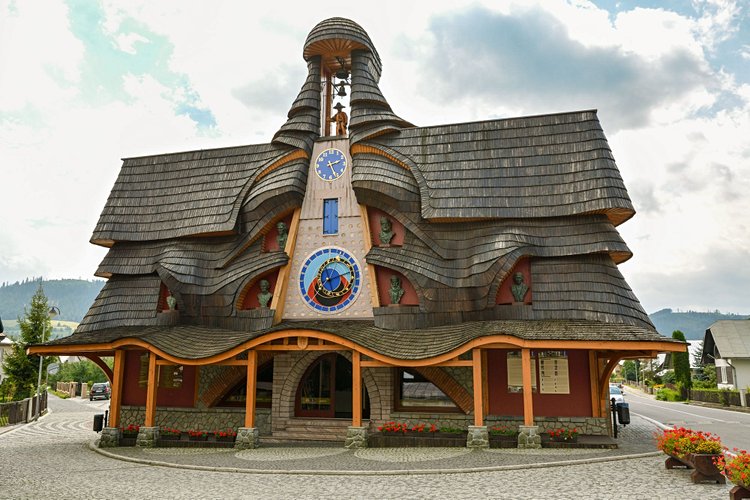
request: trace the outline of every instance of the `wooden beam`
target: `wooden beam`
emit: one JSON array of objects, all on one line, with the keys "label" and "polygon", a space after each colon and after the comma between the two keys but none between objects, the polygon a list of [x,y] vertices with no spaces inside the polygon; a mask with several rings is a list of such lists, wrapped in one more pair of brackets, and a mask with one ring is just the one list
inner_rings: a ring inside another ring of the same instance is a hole
[{"label": "wooden beam", "polygon": [[472,349],[472,360],[473,364],[472,375],[473,375],[474,421],[474,426],[482,426],[484,422],[483,407],[482,371],[482,358],[481,349]]},{"label": "wooden beam", "polygon": [[533,369],[531,363],[530,349],[521,349],[522,359],[522,373],[523,395],[524,421],[524,426],[532,426],[534,422],[533,407],[533,397],[531,383],[531,370]]},{"label": "wooden beam", "polygon": [[482,349],[482,390],[483,412],[484,416],[489,414],[489,391],[488,374],[487,351]]},{"label": "wooden beam", "polygon": [[108,426],[116,428],[120,427],[120,421],[123,381],[124,371],[125,351],[121,350],[117,350],[114,354],[114,361],[113,374],[111,386],[112,390],[110,402],[110,409],[108,422]]},{"label": "wooden beam", "polygon": [[257,381],[256,382],[257,364],[257,352],[251,349],[248,353],[247,374],[245,420],[245,428],[255,428],[256,393]]},{"label": "wooden beam", "polygon": [[276,285],[272,299],[271,307],[274,311],[274,315],[273,324],[277,324],[282,321],[288,284],[296,245],[296,240],[299,228],[300,220],[301,208],[296,208],[293,214],[286,242],[285,251],[289,257],[287,264],[281,268],[276,283]]},{"label": "wooden beam", "polygon": [[146,400],[145,417],[144,427],[154,427],[155,420],[156,400],[158,380],[157,373],[156,354],[152,352],[149,355],[148,380]]},{"label": "wooden beam", "polygon": [[[324,340],[343,347],[346,350],[357,350],[364,355],[392,366],[414,367],[429,366],[439,366],[443,363],[452,360],[474,348],[502,345],[506,348],[521,349],[552,349],[556,350],[571,349],[605,351],[639,352],[636,357],[642,357],[642,351],[653,352],[686,352],[687,344],[670,342],[624,341],[594,341],[526,340],[503,334],[484,336],[465,343],[446,353],[430,358],[411,360],[404,360],[381,354],[335,334],[310,329],[292,329],[272,332],[249,340],[226,351],[206,358],[196,359],[180,358],[167,353],[143,340],[130,337],[121,339],[108,343],[66,346],[34,346],[27,349],[28,354],[59,355],[84,355],[95,352],[99,354],[121,348],[138,347],[156,353],[160,357],[184,365],[208,365],[233,358],[249,349],[255,349],[274,340],[290,337],[305,336],[315,339]],[[263,350],[274,350],[278,346],[273,346]],[[447,364],[443,366],[461,366]]]},{"label": "wooden beam", "polygon": [[353,349],[350,347],[332,344],[316,345],[312,344],[308,344],[307,347],[303,348],[296,344],[280,345],[273,344],[275,345],[263,345],[255,347],[255,350],[262,351],[337,351],[335,350],[343,351],[349,351]]},{"label": "wooden beam", "polygon": [[360,427],[362,424],[362,393],[361,356],[358,351],[352,351],[352,415],[352,427]]},{"label": "wooden beam", "polygon": [[603,369],[599,381],[599,397],[602,402],[601,408],[603,413],[601,415],[605,415],[609,408],[608,391],[609,384],[608,382],[610,375],[621,359],[620,357],[614,357],[609,360]]},{"label": "wooden beam", "polygon": [[589,371],[590,394],[592,409],[592,417],[601,417],[601,405],[600,401],[598,359],[595,351],[588,351]]},{"label": "wooden beam", "polygon": [[92,354],[84,356],[93,362],[104,372],[111,384],[113,383],[113,372],[111,368],[100,358],[102,357]]}]

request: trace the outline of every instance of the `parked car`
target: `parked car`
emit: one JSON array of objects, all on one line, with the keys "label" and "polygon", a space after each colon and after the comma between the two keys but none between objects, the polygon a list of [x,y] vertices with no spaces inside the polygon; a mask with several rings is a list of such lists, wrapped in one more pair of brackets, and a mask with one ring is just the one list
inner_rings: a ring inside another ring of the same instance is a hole
[{"label": "parked car", "polygon": [[89,395],[90,401],[93,401],[95,399],[103,399],[107,400],[110,399],[111,389],[109,383],[94,383],[91,388]]},{"label": "parked car", "polygon": [[615,403],[623,403],[625,402],[624,398],[624,394],[622,390],[616,385],[609,385],[609,400],[615,399]]}]

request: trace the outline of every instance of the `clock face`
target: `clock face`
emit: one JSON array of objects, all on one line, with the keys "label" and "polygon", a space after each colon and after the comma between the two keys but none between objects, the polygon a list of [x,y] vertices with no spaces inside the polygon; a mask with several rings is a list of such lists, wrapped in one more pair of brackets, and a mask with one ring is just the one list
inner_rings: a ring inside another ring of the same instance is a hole
[{"label": "clock face", "polygon": [[346,157],[342,151],[334,148],[324,150],[318,156],[315,163],[315,170],[317,175],[322,179],[328,181],[333,181],[342,176],[346,169],[347,165]]},{"label": "clock face", "polygon": [[360,267],[356,259],[345,250],[334,247],[327,247],[314,252],[304,261],[299,274],[299,290],[307,305],[317,311],[327,313],[332,313],[340,311],[352,304],[357,298],[361,285]]}]

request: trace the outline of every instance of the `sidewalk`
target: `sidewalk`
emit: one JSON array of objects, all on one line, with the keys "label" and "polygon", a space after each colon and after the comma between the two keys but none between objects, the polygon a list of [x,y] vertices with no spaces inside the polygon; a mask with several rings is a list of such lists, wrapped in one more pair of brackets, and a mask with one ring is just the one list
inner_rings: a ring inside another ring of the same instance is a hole
[{"label": "sidewalk", "polygon": [[128,447],[99,449],[93,441],[90,449],[110,458],[138,463],[196,470],[276,474],[334,474],[339,475],[434,474],[480,472],[549,467],[578,464],[586,464],[660,455],[654,444],[653,434],[658,428],[647,420],[634,416],[631,424],[619,430],[618,449],[559,449],[545,448],[533,450],[507,449],[471,450],[464,448],[378,448],[347,450],[340,443],[300,446],[273,444],[264,444],[261,436],[261,447],[254,450],[237,451],[233,449],[203,448],[146,448]]}]

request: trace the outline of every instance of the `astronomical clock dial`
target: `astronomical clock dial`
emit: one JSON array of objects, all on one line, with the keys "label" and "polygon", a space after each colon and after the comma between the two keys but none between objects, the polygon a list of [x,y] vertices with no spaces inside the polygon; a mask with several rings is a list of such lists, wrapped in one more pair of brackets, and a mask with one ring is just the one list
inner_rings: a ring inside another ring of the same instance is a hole
[{"label": "astronomical clock dial", "polygon": [[347,165],[347,161],[346,157],[342,151],[334,148],[324,150],[318,156],[315,163],[315,170],[317,175],[322,179],[328,181],[333,181],[342,176],[346,169]]},{"label": "astronomical clock dial", "polygon": [[361,286],[360,268],[355,258],[346,251],[335,247],[327,247],[314,252],[304,261],[299,274],[299,290],[306,304],[318,312],[333,313],[342,310],[352,304],[357,297]]}]

